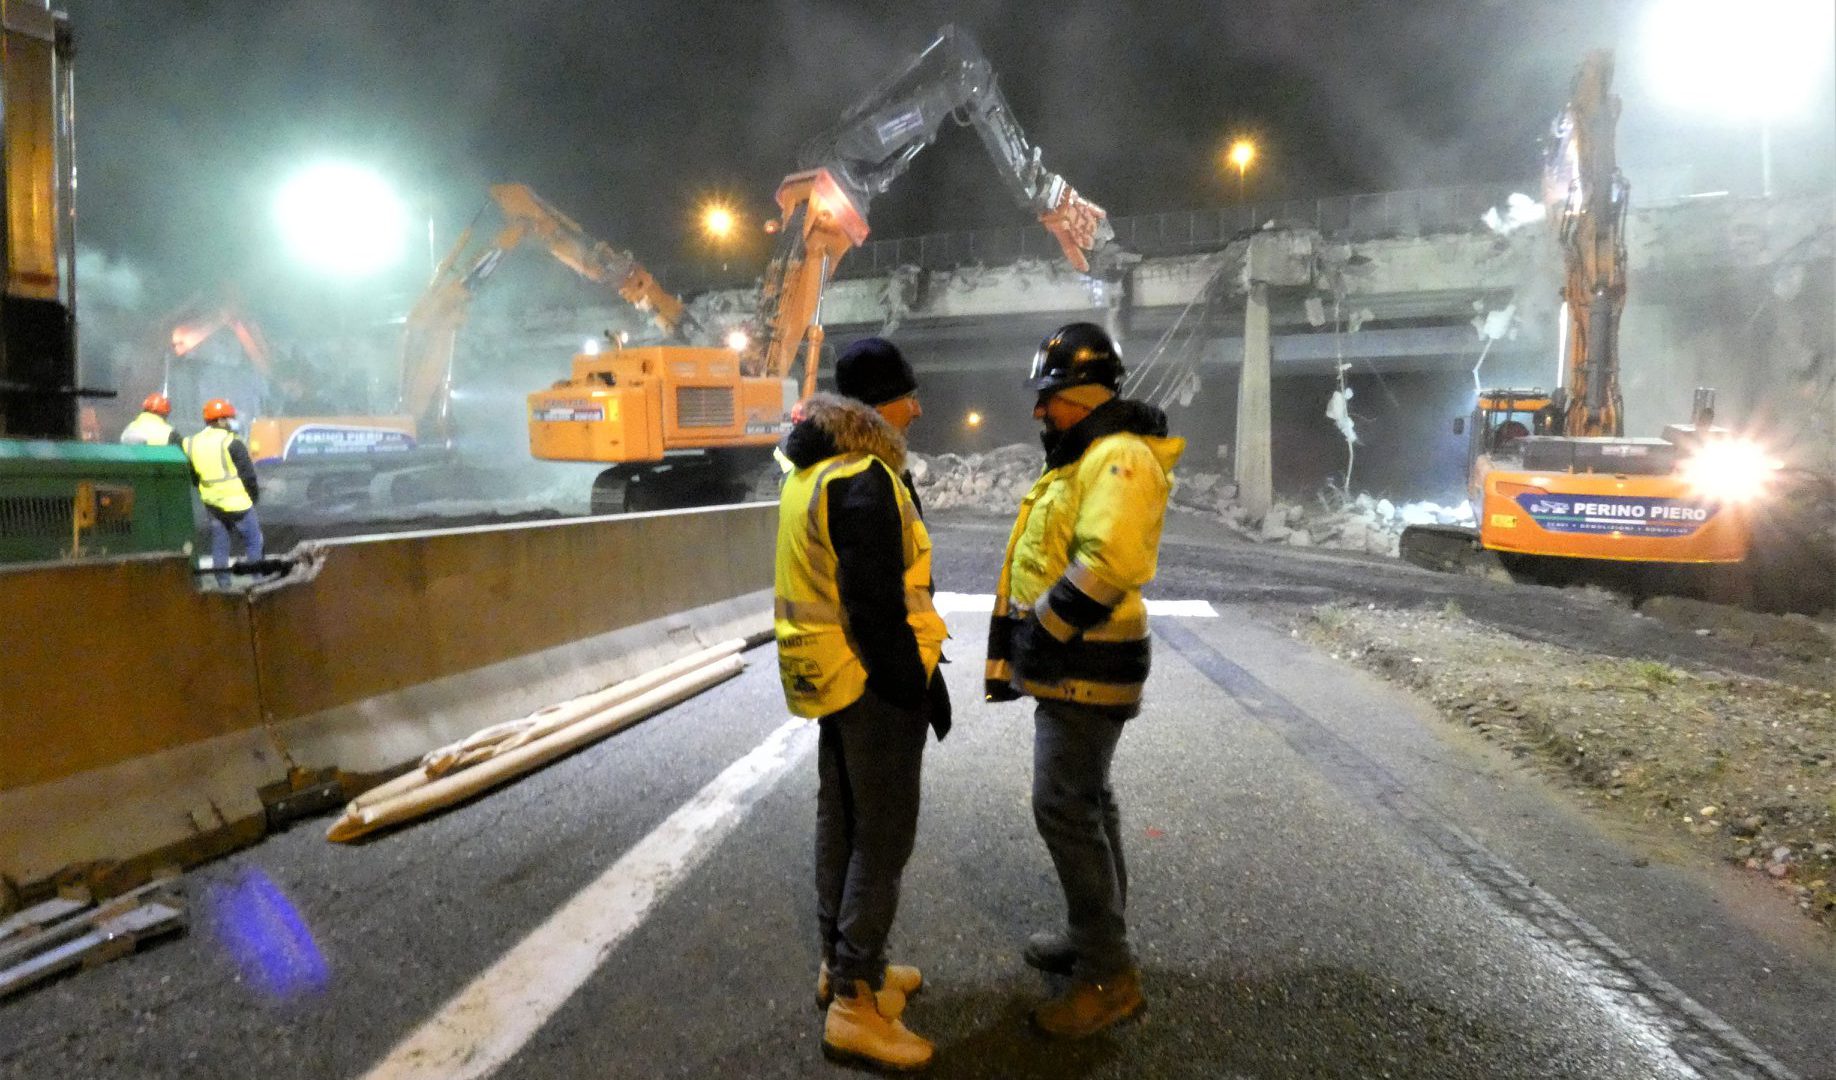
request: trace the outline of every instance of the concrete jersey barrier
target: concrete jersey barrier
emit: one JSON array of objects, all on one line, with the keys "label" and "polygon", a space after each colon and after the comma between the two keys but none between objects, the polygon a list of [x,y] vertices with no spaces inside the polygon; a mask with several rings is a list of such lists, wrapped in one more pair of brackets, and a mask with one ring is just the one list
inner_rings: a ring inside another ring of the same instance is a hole
[{"label": "concrete jersey barrier", "polygon": [[0,790],[0,874],[16,885],[41,881],[71,865],[102,863],[123,881],[160,862],[192,862],[262,835],[271,801],[290,791],[289,777],[339,775],[348,794],[434,747],[560,699],[591,691],[726,638],[768,633],[776,507],[755,505],[346,539],[321,544],[315,578],[248,593],[198,593],[183,557],[150,557],[0,570]]}]

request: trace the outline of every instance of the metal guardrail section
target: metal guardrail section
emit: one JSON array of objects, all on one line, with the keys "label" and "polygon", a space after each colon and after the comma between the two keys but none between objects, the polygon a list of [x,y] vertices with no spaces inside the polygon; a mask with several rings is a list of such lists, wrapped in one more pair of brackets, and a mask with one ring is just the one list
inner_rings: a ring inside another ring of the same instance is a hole
[{"label": "metal guardrail section", "polygon": [[[1251,204],[1112,218],[1117,243],[1124,249],[1150,258],[1214,251],[1232,238],[1268,223],[1316,229],[1330,239],[1361,240],[1483,230],[1482,215],[1490,208],[1501,205],[1513,189],[1508,185],[1475,185]],[[1008,265],[1026,257],[1049,261],[1061,254],[1052,236],[1034,226],[1021,226],[870,241],[843,261],[837,275],[842,278],[884,275],[904,265],[942,271],[969,264]]]}]

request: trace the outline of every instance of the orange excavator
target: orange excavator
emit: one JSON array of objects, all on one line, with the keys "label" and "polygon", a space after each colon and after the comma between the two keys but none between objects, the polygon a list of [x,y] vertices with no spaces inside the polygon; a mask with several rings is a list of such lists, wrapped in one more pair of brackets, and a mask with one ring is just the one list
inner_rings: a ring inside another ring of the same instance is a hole
[{"label": "orange excavator", "polygon": [[1765,495],[1774,469],[1758,446],[1713,423],[1713,390],[1698,388],[1692,423],[1669,425],[1661,438],[1625,437],[1618,327],[1626,296],[1625,222],[1629,188],[1616,165],[1613,140],[1620,100],[1611,91],[1613,55],[1608,49],[1589,53],[1575,80],[1572,98],[1554,125],[1545,167],[1544,200],[1566,263],[1556,388],[1481,390],[1472,416],[1456,422],[1455,430],[1469,435],[1469,490],[1477,527],[1411,525],[1400,538],[1403,558],[1433,569],[1467,570],[1481,567],[1491,552],[1535,576],[1556,576],[1562,561],[1711,565],[1740,563],[1748,555],[1752,505]]},{"label": "orange excavator", "polygon": [[[400,397],[391,415],[264,416],[251,422],[249,444],[259,464],[288,466],[309,475],[309,501],[342,500],[370,488],[378,476],[448,467],[451,442],[451,389],[458,335],[479,287],[496,271],[504,257],[526,243],[538,244],[563,265],[642,310],[667,334],[681,340],[697,329],[680,300],[660,287],[650,273],[630,255],[592,237],[579,224],[523,184],[499,184],[489,190],[503,223],[496,232],[481,237],[476,217],[450,249],[406,318],[400,350]],[[250,348],[251,359],[266,373],[266,357]],[[241,338],[247,321],[230,322]]]},{"label": "orange excavator", "polygon": [[1041,153],[1020,130],[986,60],[969,34],[948,25],[906,68],[847,112],[836,127],[804,148],[798,169],[779,184],[778,242],[765,274],[751,331],[731,335],[725,347],[651,346],[575,356],[570,377],[528,397],[531,454],[545,460],[605,463],[592,491],[595,513],[719,503],[773,491],[770,452],[790,425],[794,406],[814,391],[823,345],[821,295],[841,259],[869,235],[867,211],[873,198],[887,191],[953,116],[973,125],[1012,196],[1056,237],[1069,264],[1084,273],[1114,239],[1106,213],[1041,164]]}]

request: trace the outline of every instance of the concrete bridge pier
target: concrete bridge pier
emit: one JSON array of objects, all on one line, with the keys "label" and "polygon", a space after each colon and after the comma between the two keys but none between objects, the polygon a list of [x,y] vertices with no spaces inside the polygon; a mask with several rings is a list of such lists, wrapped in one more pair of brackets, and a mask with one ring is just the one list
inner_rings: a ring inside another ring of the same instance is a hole
[{"label": "concrete bridge pier", "polygon": [[1271,415],[1272,346],[1267,282],[1251,281],[1246,301],[1243,358],[1240,374],[1233,468],[1238,491],[1238,502],[1252,522],[1261,523],[1273,502]]}]

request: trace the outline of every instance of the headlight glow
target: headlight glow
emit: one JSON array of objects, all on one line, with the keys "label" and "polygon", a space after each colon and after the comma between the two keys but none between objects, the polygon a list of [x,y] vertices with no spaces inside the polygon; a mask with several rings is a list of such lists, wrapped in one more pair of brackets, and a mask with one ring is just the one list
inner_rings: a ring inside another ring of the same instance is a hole
[{"label": "headlight glow", "polygon": [[1758,444],[1750,440],[1734,438],[1706,442],[1684,461],[1680,470],[1686,483],[1695,495],[1730,504],[1749,504],[1761,498],[1768,492],[1780,464]]}]

